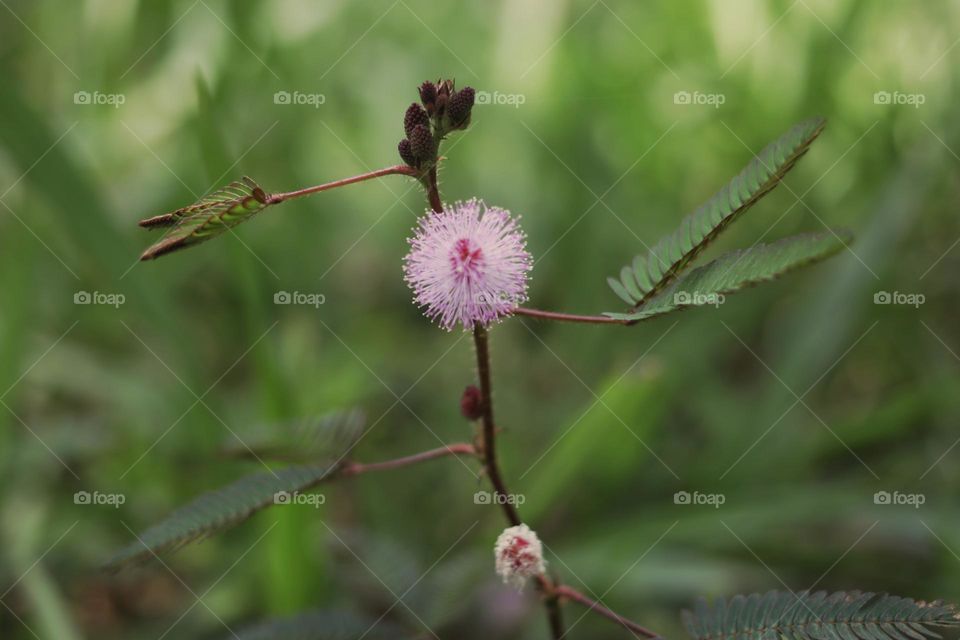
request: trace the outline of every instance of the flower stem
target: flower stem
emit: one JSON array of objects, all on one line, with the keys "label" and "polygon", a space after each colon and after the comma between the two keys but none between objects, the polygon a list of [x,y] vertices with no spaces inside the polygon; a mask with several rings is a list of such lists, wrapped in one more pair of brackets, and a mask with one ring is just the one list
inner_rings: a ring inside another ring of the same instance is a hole
[{"label": "flower stem", "polygon": [[481,445],[485,470],[496,492],[502,495],[504,499],[499,501],[506,517],[512,527],[522,523],[513,501],[505,499],[509,494],[500,472],[496,454],[495,441],[495,427],[492,398],[492,387],[491,382],[488,333],[485,327],[476,324],[473,333],[477,359],[477,365],[481,395],[481,422],[482,426]]},{"label": "flower stem", "polygon": [[470,443],[454,443],[430,450],[395,459],[370,463],[363,463],[351,462],[344,465],[340,471],[342,475],[350,476],[373,471],[391,470],[447,456],[460,454],[473,455],[477,453],[476,448]]},{"label": "flower stem", "polygon": [[551,580],[545,575],[542,574],[536,578],[538,590],[544,595],[544,605],[547,611],[548,619],[552,637],[556,640],[562,640],[565,636],[566,632],[563,625],[561,604],[559,595],[556,591],[555,586]]},{"label": "flower stem", "polygon": [[521,307],[518,307],[512,310],[512,315],[522,315],[539,319],[576,323],[601,324],[613,324],[626,325],[631,322],[604,316],[596,316],[580,315],[540,310]]},{"label": "flower stem", "polygon": [[544,602],[547,609],[548,620],[553,638],[556,640],[562,640],[565,634],[565,630],[563,625],[562,612],[560,607],[559,600],[556,596],[548,596]]},{"label": "flower stem", "polygon": [[406,165],[396,165],[315,186],[289,192],[268,195],[266,204],[276,204],[288,200],[335,188],[365,181],[389,175],[403,175],[417,177],[417,171]]},{"label": "flower stem", "polygon": [[[476,324],[473,331],[481,396],[481,452],[486,472],[496,492],[505,498],[510,495],[500,472],[496,454],[495,441],[496,429],[493,410],[488,331],[482,325]],[[538,588],[544,596],[544,601],[552,636],[556,640],[560,640],[564,634],[559,598],[553,591],[552,583],[544,576],[539,576],[537,580]],[[513,527],[522,523],[513,501],[506,499],[498,500],[508,521]]]},{"label": "flower stem", "polygon": [[553,588],[553,593],[560,597],[564,597],[577,602],[590,610],[619,624],[634,633],[650,638],[661,638],[658,634],[618,614],[589,598],[575,589],[566,585],[558,585]]},{"label": "flower stem", "polygon": [[428,199],[432,210],[436,213],[442,213],[443,209],[442,202],[439,194],[437,170],[436,163],[429,170],[427,178],[427,189]]}]

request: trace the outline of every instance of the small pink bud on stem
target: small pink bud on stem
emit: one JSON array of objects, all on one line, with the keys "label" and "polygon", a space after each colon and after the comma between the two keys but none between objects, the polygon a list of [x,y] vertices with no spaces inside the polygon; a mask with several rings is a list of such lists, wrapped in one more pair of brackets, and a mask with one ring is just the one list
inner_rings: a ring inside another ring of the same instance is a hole
[{"label": "small pink bud on stem", "polygon": [[483,409],[481,391],[474,385],[470,385],[465,388],[460,402],[461,414],[469,420],[474,421],[481,418]]},{"label": "small pink bud on stem", "polygon": [[496,541],[495,549],[496,571],[504,582],[518,589],[522,588],[527,579],[542,575],[545,570],[545,564],[541,542],[535,532],[525,524],[505,528]]}]

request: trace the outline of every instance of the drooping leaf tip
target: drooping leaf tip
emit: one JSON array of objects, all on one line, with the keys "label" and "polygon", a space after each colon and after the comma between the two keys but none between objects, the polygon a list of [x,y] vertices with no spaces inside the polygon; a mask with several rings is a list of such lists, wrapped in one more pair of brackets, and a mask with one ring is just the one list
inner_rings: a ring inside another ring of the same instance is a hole
[{"label": "drooping leaf tip", "polygon": [[138,222],[138,225],[143,228],[149,229],[167,227],[176,225],[177,219],[175,213],[167,213],[143,219]]},{"label": "drooping leaf tip", "polygon": [[139,261],[146,261],[154,259],[172,252],[187,246],[186,238],[178,237],[171,237],[160,241],[151,246],[141,254]]}]

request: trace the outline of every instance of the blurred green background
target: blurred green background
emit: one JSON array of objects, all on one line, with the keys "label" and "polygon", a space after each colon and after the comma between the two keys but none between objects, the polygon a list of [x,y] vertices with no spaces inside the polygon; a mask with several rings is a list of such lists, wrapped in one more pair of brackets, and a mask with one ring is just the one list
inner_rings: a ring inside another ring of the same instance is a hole
[{"label": "blurred green background", "polygon": [[[2,0],[0,10],[0,464],[0,635],[4,638],[221,638],[262,618],[309,609],[350,609],[444,638],[544,638],[547,626],[534,592],[516,595],[496,585],[490,549],[504,522],[495,507],[474,504],[477,464],[453,459],[324,486],[324,507],[275,507],[224,535],[116,577],[99,572],[99,562],[190,497],[260,468],[218,454],[258,426],[358,405],[375,425],[356,450],[357,460],[382,460],[472,437],[458,409],[459,393],[473,378],[473,350],[466,335],[437,330],[413,306],[400,269],[409,230],[426,205],[417,184],[396,176],[282,205],[214,242],[143,265],[136,258],[155,236],[136,227],[136,220],[181,206],[246,173],[274,192],[306,186],[395,163],[403,112],[423,80],[451,76],[492,98],[475,107],[472,127],[446,144],[441,190],[448,201],[477,196],[521,214],[534,257],[531,306],[583,313],[621,310],[604,280],[732,177],[764,145],[801,119],[823,114],[829,126],[785,182],[711,248],[711,254],[830,225],[853,228],[857,244],[825,264],[707,307],[628,328],[573,326],[509,319],[491,332],[504,474],[525,500],[520,513],[548,544],[550,566],[566,582],[671,638],[682,637],[678,612],[695,598],[774,589],[862,589],[960,601],[958,307],[960,130],[957,119],[960,5],[946,0],[906,3],[853,0],[718,0],[650,4],[615,0],[490,2],[251,0]],[[625,632],[571,604],[565,609],[570,638],[622,638]],[[279,291],[324,294],[322,307],[275,305]],[[77,491],[124,496],[122,506],[74,504]],[[674,504],[677,491],[723,496],[722,506]],[[874,304],[878,291],[923,295],[923,305]],[[123,304],[74,304],[80,292],[123,295]],[[882,493],[922,497],[922,506],[876,504]],[[276,92],[317,98],[275,100]]]}]

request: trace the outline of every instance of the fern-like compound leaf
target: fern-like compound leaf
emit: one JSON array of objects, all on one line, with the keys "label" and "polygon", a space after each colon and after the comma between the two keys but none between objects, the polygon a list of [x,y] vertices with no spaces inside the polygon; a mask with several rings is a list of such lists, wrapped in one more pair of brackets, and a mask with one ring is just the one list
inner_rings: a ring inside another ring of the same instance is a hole
[{"label": "fern-like compound leaf", "polygon": [[799,234],[770,244],[760,244],[747,249],[730,252],[702,266],[685,273],[653,298],[644,303],[635,311],[628,313],[605,313],[610,317],[631,322],[640,321],[692,306],[719,305],[724,301],[724,296],[746,287],[776,278],[795,269],[824,259],[836,253],[852,241],[852,236],[848,231],[841,230],[818,233]]},{"label": "fern-like compound leaf", "polygon": [[684,219],[674,232],[660,239],[646,255],[639,255],[615,277],[608,278],[608,282],[614,292],[630,306],[636,307],[653,298],[681,273],[725,228],[776,186],[807,150],[825,126],[823,118],[815,118],[796,125],[785,134],[765,148],[735,177],[708,201]]},{"label": "fern-like compound leaf", "polygon": [[[354,447],[362,432],[363,422],[355,417],[345,420],[332,420],[323,423],[334,432],[328,436],[316,438],[326,442],[311,464],[304,464],[262,472],[242,478],[220,489],[203,494],[176,510],[160,522],[137,536],[137,540],[119,551],[106,565],[116,570],[127,564],[140,562],[181,547],[242,523],[256,512],[273,505],[288,502],[291,495],[311,489],[340,470],[346,454]],[[337,448],[331,446],[335,441]]]},{"label": "fern-like compound leaf", "polygon": [[141,220],[139,224],[145,228],[172,228],[163,238],[148,248],[141,256],[141,260],[153,259],[179,249],[195,245],[217,236],[247,220],[271,204],[269,197],[249,176],[240,179],[190,205],[169,213]]},{"label": "fern-like compound leaf", "polygon": [[190,543],[201,540],[244,521],[257,512],[276,503],[276,496],[281,493],[292,494],[310,489],[337,471],[337,464],[326,464],[293,466],[271,472],[266,471],[242,478],[220,489],[203,494],[184,506],[176,510],[165,519],[137,536],[138,540],[119,551],[106,565],[111,568],[119,568],[126,564],[148,560],[156,555],[177,549]]},{"label": "fern-like compound leaf", "polygon": [[683,611],[684,626],[693,640],[926,640],[940,637],[935,629],[960,626],[960,617],[955,606],[938,601],[927,602],[883,594],[856,592],[837,592],[830,594],[824,591],[796,593],[771,591],[765,594],[739,595],[729,600],[717,599],[710,606],[701,598],[692,611]]}]

